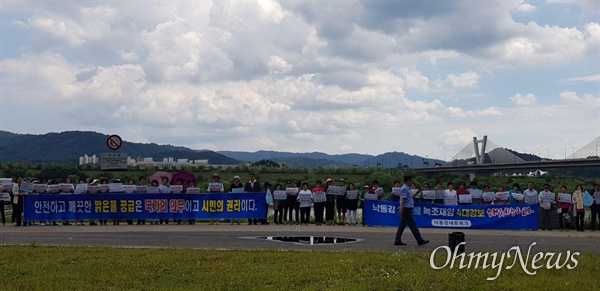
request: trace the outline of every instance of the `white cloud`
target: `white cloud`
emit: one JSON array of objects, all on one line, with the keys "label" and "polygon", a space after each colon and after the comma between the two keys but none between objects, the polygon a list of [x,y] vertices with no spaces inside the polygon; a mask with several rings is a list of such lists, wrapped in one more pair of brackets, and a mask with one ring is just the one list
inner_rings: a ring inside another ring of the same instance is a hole
[{"label": "white cloud", "polygon": [[537,98],[534,94],[529,93],[525,95],[521,95],[520,93],[517,93],[513,96],[508,98],[513,102],[518,105],[527,106],[535,105]]},{"label": "white cloud", "polygon": [[465,111],[462,109],[458,107],[454,107],[450,106],[447,110],[451,117],[487,117],[502,116],[503,114],[500,110],[495,107],[489,107],[482,110],[469,110]]},{"label": "white cloud", "polygon": [[269,71],[270,74],[276,74],[285,73],[291,70],[292,66],[279,56],[271,56],[267,64]]},{"label": "white cloud", "polygon": [[440,142],[445,146],[450,147],[465,146],[471,142],[473,137],[478,135],[475,132],[468,128],[462,128],[460,129],[456,129],[449,131],[445,131],[440,134],[442,138]]},{"label": "white cloud", "polygon": [[581,77],[577,77],[565,79],[562,81],[569,83],[573,83],[592,82],[600,82],[600,74],[595,74],[593,75],[583,76]]},{"label": "white cloud", "polygon": [[536,10],[537,8],[536,6],[523,2],[522,4],[518,6],[517,10],[520,12],[530,12]]},{"label": "white cloud", "polygon": [[448,75],[446,80],[451,83],[454,88],[472,88],[477,86],[478,81],[480,77],[477,73],[472,71],[470,71],[460,74],[450,74]]}]

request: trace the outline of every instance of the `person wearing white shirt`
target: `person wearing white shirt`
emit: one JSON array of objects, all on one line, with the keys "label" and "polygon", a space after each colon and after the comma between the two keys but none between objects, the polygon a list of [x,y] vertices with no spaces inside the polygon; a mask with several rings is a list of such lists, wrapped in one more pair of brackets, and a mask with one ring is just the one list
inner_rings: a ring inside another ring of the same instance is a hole
[{"label": "person wearing white shirt", "polygon": [[[552,224],[551,219],[553,208],[553,206],[556,202],[556,195],[550,191],[550,184],[544,184],[543,191],[539,193],[538,198],[540,204],[541,216],[542,214],[541,226],[542,230],[548,229],[548,230],[552,231]],[[543,199],[544,194],[552,194],[554,195],[553,199],[549,200]]]},{"label": "person wearing white shirt", "polygon": [[530,181],[529,183],[528,181],[528,187],[527,189],[523,191],[524,199],[525,203],[528,204],[537,204],[538,202],[538,193],[534,188],[534,183]]},{"label": "person wearing white shirt", "polygon": [[[448,189],[445,190],[445,200],[452,199],[450,200],[457,201],[458,198],[456,190],[454,190],[454,186],[453,182],[448,182],[447,185]],[[454,202],[453,205],[455,205]]]},{"label": "person wearing white shirt", "polygon": [[22,183],[23,179],[24,178],[20,176],[18,177],[17,177],[12,189],[13,199],[12,201],[13,205],[13,209],[12,220],[14,225],[17,226],[21,226],[22,224],[23,202],[23,195],[24,193],[20,191],[20,187]]},{"label": "person wearing white shirt", "polygon": [[[308,183],[304,182],[301,184],[302,190],[300,190],[298,194],[298,198],[297,198],[300,203],[300,214],[301,224],[306,225],[308,224],[310,216],[311,205],[313,197],[312,198],[312,193],[308,188]],[[305,197],[309,197],[311,199],[307,200],[306,201]]]}]

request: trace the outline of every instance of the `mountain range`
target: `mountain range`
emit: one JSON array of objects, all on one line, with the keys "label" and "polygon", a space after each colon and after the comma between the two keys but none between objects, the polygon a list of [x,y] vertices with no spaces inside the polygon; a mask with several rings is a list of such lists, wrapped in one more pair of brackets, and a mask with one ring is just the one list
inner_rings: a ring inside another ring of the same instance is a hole
[{"label": "mountain range", "polygon": [[[417,167],[430,166],[437,164],[444,165],[444,161],[426,158],[401,152],[390,152],[375,156],[371,155],[354,153],[333,155],[319,152],[305,153],[299,153],[268,151],[247,152],[237,151],[222,151],[196,150],[180,146],[137,143],[124,141],[122,148],[118,151],[126,153],[132,158],[143,157],[153,157],[155,161],[170,157],[192,159],[207,159],[210,164],[237,164],[262,160],[271,160],[290,167],[305,168],[330,167],[376,167],[391,168],[401,166]],[[80,156],[87,154],[89,156],[109,151],[106,146],[108,135],[100,133],[87,131],[70,131],[37,135],[31,134],[18,134],[0,130],[0,162],[53,163],[61,163],[76,164]]]}]

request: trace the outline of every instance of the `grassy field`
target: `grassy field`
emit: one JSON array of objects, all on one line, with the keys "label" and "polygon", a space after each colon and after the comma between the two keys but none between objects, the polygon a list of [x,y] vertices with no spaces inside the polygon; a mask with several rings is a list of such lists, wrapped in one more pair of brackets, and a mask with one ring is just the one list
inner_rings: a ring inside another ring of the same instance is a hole
[{"label": "grassy field", "polygon": [[[496,281],[486,281],[487,277],[495,275],[495,271],[490,269],[453,270],[449,269],[434,270],[429,267],[429,254],[424,254],[306,251],[255,250],[251,251],[231,250],[155,249],[135,249],[88,247],[44,247],[34,245],[30,246],[0,246],[0,265],[2,269],[2,290],[223,290],[244,290],[259,289],[282,290],[479,290],[492,290],[600,290],[600,254],[584,254],[579,257],[579,264],[575,270],[548,270],[541,268],[536,276],[528,276],[517,266],[509,270],[504,270]],[[440,263],[444,257],[435,257]]]}]

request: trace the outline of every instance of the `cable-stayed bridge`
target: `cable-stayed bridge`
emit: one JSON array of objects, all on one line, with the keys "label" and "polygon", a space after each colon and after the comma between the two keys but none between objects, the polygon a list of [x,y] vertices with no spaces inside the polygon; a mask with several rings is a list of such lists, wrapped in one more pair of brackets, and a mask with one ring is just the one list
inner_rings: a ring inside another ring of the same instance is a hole
[{"label": "cable-stayed bridge", "polygon": [[521,154],[502,147],[488,139],[485,135],[481,141],[476,138],[455,155],[453,159],[444,166],[439,167],[415,168],[416,171],[427,173],[450,172],[470,172],[470,173],[525,169],[573,168],[582,167],[600,167],[600,137],[595,139],[563,160],[543,160],[539,157],[527,154]]}]

